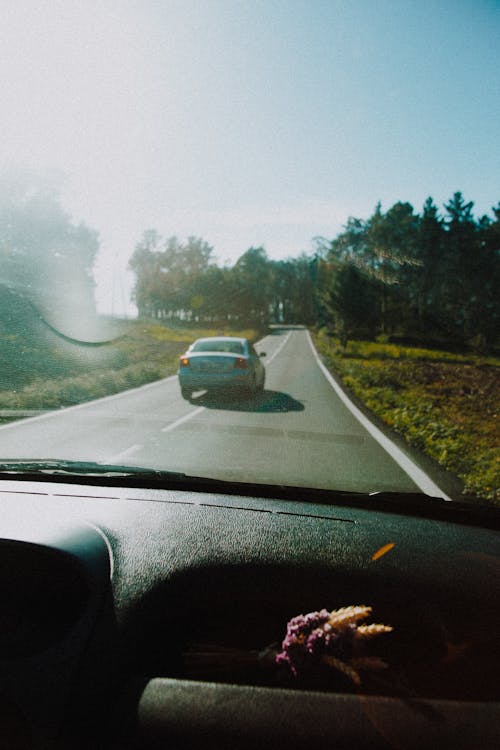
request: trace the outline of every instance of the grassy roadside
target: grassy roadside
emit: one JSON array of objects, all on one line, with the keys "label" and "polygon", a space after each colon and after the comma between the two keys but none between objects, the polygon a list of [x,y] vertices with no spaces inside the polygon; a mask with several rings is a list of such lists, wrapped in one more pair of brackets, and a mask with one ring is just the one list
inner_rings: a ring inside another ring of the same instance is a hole
[{"label": "grassy roadside", "polygon": [[[195,327],[169,327],[159,322],[134,320],[121,322],[120,335],[111,343],[103,347],[87,350],[74,346],[72,351],[64,351],[63,365],[59,365],[53,376],[35,375],[30,382],[20,387],[0,390],[0,424],[24,416],[31,412],[48,410],[68,406],[115,393],[163,378],[176,372],[178,358],[194,339],[204,336],[217,335],[221,330]],[[226,335],[245,336],[254,341],[262,335],[256,328],[225,330]],[[53,342],[52,348],[42,352],[47,359],[51,357],[55,363],[59,355]]]},{"label": "grassy roadside", "polygon": [[474,495],[500,506],[500,432],[498,421],[500,386],[500,358],[461,355],[439,351],[371,342],[352,341],[343,352],[338,341],[328,336],[324,330],[313,334],[316,346],[327,366],[341,377],[347,388],[390,427],[404,436],[408,443],[417,446],[463,482],[465,495]]}]

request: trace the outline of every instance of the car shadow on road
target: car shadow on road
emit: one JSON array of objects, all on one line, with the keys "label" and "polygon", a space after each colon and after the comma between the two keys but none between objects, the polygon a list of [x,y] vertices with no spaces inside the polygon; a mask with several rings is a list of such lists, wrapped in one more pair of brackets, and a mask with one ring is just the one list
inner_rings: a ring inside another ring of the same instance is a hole
[{"label": "car shadow on road", "polygon": [[280,413],[294,411],[303,411],[305,407],[302,403],[286,393],[270,390],[266,390],[261,393],[256,394],[252,396],[244,396],[240,394],[229,394],[226,392],[205,392],[199,396],[192,398],[191,403],[208,408],[247,412],[274,413]]}]

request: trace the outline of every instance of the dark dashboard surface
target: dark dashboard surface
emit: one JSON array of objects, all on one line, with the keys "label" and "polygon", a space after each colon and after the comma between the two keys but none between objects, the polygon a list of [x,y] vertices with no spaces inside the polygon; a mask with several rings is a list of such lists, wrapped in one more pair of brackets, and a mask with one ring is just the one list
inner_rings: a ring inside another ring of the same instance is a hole
[{"label": "dark dashboard surface", "polygon": [[[500,742],[500,691],[497,678],[500,661],[499,538],[496,529],[359,508],[319,505],[297,497],[288,500],[184,491],[155,490],[53,483],[4,481],[0,488],[0,565],[3,600],[0,634],[1,713],[5,747],[256,747],[267,741],[276,747],[309,747],[312,743],[342,747],[422,747],[437,742],[442,747],[496,747]],[[359,604],[372,606],[376,622],[390,623],[394,629],[382,647],[389,669],[383,679],[354,688],[348,685],[302,685],[278,674],[273,665],[249,658],[282,641],[288,619],[300,613]]]}]

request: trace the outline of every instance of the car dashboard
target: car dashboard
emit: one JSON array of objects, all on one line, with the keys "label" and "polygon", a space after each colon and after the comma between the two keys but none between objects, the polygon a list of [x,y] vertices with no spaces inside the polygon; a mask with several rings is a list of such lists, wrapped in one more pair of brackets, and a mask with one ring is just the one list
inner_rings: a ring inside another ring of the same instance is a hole
[{"label": "car dashboard", "polygon": [[[16,748],[233,748],[334,746],[338,748],[496,747],[500,746],[499,629],[500,623],[499,574],[500,542],[495,524],[469,524],[462,518],[425,518],[403,510],[384,511],[374,498],[373,507],[317,502],[305,490],[274,497],[219,492],[8,479],[0,485],[0,572],[3,596],[0,623],[0,670],[2,746]],[[375,621],[391,624],[393,631],[381,640],[381,654],[389,667],[382,677],[355,686],[338,680],[330,685],[303,683],[281,672],[270,655],[284,637],[287,621],[299,613],[363,604],[372,607]]]}]

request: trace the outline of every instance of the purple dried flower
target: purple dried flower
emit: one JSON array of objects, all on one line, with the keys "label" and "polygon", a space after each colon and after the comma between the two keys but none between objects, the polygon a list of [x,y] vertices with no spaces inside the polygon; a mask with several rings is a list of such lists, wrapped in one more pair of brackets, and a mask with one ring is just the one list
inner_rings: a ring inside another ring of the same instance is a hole
[{"label": "purple dried flower", "polygon": [[353,683],[360,684],[358,670],[367,669],[382,668],[386,665],[381,659],[363,658],[361,654],[361,644],[366,640],[380,634],[392,631],[392,627],[380,624],[358,625],[359,621],[365,620],[373,612],[369,606],[351,606],[336,610],[329,611],[325,609],[294,617],[288,622],[286,634],[282,644],[282,651],[276,655],[276,663],[286,666],[296,678],[315,674],[325,665],[345,674]]}]

